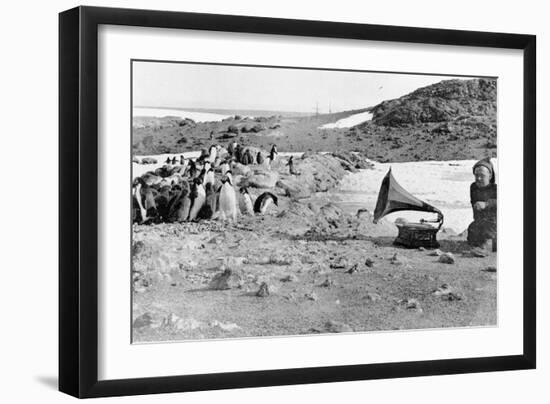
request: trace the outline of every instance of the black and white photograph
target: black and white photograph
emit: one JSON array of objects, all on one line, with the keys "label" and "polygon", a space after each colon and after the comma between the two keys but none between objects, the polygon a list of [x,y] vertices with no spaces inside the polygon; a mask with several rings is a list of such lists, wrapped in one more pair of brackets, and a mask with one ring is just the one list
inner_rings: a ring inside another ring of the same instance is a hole
[{"label": "black and white photograph", "polygon": [[497,78],[292,67],[214,64],[179,61],[135,60],[131,61],[131,177],[127,192],[132,208],[132,255],[131,270],[132,343],[294,336],[335,333],[396,332],[403,330],[497,326],[497,191],[498,175]]}]

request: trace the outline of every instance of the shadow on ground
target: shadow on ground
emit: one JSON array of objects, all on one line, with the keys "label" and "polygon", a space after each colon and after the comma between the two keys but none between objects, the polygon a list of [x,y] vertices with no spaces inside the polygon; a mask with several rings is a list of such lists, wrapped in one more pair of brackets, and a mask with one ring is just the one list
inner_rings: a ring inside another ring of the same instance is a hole
[{"label": "shadow on ground", "polygon": [[53,389],[58,390],[58,378],[55,376],[37,376],[36,379],[38,382],[47,387]]}]

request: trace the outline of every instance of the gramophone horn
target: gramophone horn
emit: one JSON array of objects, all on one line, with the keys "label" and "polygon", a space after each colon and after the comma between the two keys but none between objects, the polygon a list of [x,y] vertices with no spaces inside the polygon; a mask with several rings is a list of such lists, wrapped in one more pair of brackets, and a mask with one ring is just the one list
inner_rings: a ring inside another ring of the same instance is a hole
[{"label": "gramophone horn", "polygon": [[390,168],[382,182],[374,214],[374,218],[373,222],[376,224],[381,218],[390,213],[398,211],[407,210],[422,211],[442,214],[438,209],[426,203],[412,195],[399,185],[393,176]]}]

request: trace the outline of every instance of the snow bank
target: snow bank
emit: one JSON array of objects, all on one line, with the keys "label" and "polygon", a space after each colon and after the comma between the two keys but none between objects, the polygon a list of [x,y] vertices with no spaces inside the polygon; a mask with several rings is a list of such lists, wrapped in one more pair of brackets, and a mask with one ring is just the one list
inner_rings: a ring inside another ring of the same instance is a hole
[{"label": "snow bank", "polygon": [[371,120],[373,115],[371,112],[364,112],[355,114],[339,120],[337,122],[333,123],[326,124],[320,127],[320,129],[328,129],[343,128],[347,128],[352,127],[367,121]]},{"label": "snow bank", "polygon": [[[469,198],[469,188],[474,179],[471,169],[477,160],[461,160],[459,161],[435,161],[396,163],[375,163],[373,170],[361,170],[357,173],[350,173],[342,181],[338,189],[330,193],[334,202],[348,212],[353,213],[362,207],[374,212],[381,183],[383,178],[391,166],[393,175],[399,184],[411,194],[441,210],[444,216],[444,226],[452,228],[458,233],[464,231],[473,219],[472,210]],[[393,213],[386,216],[388,220],[393,221],[400,216],[411,221],[417,221],[421,218],[433,219],[436,215],[425,212],[403,211]],[[492,162],[496,168],[496,159]]]}]

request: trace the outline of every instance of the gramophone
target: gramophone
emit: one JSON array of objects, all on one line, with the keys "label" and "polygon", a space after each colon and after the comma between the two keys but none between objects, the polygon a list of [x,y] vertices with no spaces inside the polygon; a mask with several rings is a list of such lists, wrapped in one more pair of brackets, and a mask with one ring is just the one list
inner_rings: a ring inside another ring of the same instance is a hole
[{"label": "gramophone", "polygon": [[[443,223],[443,215],[440,210],[421,200],[412,195],[399,185],[393,176],[390,169],[382,181],[374,214],[374,221],[375,225],[381,218],[390,213],[400,211],[417,211],[428,212],[437,214],[437,219],[431,220],[421,219],[419,223],[405,222],[395,223],[398,229],[398,235],[394,242],[396,244],[411,248],[425,247],[430,248],[435,248],[439,247],[436,236]],[[429,223],[435,223],[438,225],[433,225]]]}]

